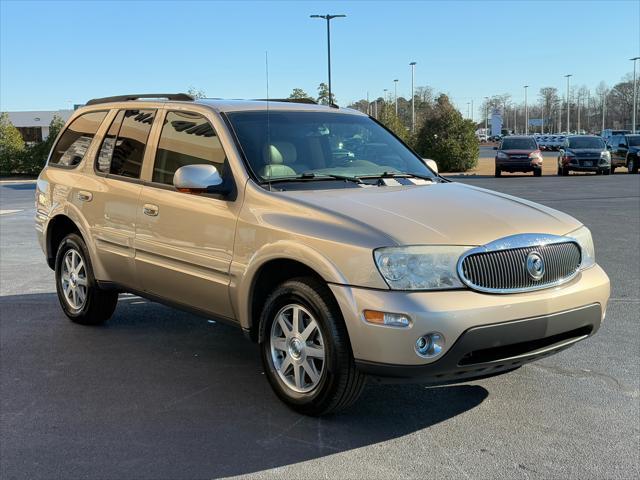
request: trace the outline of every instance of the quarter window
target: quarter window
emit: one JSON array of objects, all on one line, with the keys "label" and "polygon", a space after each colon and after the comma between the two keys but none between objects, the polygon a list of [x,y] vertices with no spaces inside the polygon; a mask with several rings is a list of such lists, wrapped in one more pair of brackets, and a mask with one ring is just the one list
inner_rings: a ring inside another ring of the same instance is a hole
[{"label": "quarter window", "polygon": [[96,167],[99,172],[112,174],[129,178],[139,178],[141,171],[144,154],[150,130],[156,114],[156,110],[121,110],[116,116],[106,135],[97,157]]},{"label": "quarter window", "polygon": [[98,112],[92,112],[81,115],[72,122],[62,135],[54,148],[48,164],[71,167],[76,166],[82,161],[91,142],[107,113],[106,111],[100,111]]},{"label": "quarter window", "polygon": [[157,149],[152,178],[153,182],[172,185],[175,171],[182,166],[194,164],[210,164],[216,167],[220,175],[224,178],[224,169],[226,157],[218,137],[210,123],[201,114],[173,111],[168,111],[166,117]]}]

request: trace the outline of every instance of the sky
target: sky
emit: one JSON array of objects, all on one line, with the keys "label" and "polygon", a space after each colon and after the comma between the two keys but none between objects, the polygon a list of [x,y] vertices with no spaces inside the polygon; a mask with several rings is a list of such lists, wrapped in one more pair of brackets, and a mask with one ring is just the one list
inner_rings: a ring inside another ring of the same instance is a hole
[{"label": "sky", "polygon": [[618,1],[394,1],[292,2],[154,1],[47,1],[43,2],[0,0],[0,107],[1,111],[64,109],[92,98],[127,93],[185,92],[191,85],[212,97],[235,98],[265,98],[267,87],[264,52],[268,52],[269,97],[286,97],[295,86],[315,95],[318,84],[327,80],[326,27],[324,20],[308,18],[310,14],[347,14],[331,23],[333,91],[340,106],[362,98],[383,96],[385,87],[391,95],[398,78],[398,96],[411,97],[410,61],[416,61],[415,86],[427,85],[448,94],[464,114],[472,98],[477,112],[484,97],[509,92],[516,103],[524,99],[524,85],[528,83],[530,102],[541,87],[552,86],[564,91],[567,73],[573,74],[572,83],[594,89],[601,80],[611,86],[634,69],[630,58],[640,56],[640,0]]}]

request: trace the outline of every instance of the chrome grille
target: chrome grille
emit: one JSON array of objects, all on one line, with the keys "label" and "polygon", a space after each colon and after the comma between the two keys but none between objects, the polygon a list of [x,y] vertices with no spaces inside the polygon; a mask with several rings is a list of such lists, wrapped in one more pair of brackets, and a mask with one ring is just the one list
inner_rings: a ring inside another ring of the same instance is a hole
[{"label": "chrome grille", "polygon": [[[494,293],[509,293],[527,291],[551,287],[566,282],[575,276],[579,269],[581,261],[581,254],[580,247],[576,243],[565,237],[555,237],[555,243],[549,243],[511,248],[504,248],[504,242],[493,250],[488,246],[482,247],[468,251],[460,260],[458,270],[462,280],[471,288],[482,291]],[[536,252],[542,259],[544,263],[544,273],[539,280],[534,280],[527,270],[527,258],[531,252]]]}]

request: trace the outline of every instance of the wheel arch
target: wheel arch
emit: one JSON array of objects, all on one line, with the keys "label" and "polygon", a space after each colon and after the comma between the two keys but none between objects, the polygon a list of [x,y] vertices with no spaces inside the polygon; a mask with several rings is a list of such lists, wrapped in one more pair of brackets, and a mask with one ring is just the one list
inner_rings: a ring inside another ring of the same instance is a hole
[{"label": "wheel arch", "polygon": [[53,270],[55,267],[55,260],[58,248],[58,246],[64,237],[71,233],[75,233],[84,239],[82,232],[78,225],[67,215],[60,213],[49,220],[46,231],[46,258],[48,266]]},{"label": "wheel arch", "polygon": [[232,301],[235,305],[238,319],[244,331],[248,333],[252,341],[260,341],[258,326],[261,306],[268,295],[276,286],[289,279],[299,277],[313,277],[325,283],[346,283],[345,279],[332,262],[313,249],[294,243],[285,242],[287,248],[283,245],[271,244],[268,248],[268,252],[257,252],[253,260],[247,268],[237,273],[241,281],[232,293]]}]

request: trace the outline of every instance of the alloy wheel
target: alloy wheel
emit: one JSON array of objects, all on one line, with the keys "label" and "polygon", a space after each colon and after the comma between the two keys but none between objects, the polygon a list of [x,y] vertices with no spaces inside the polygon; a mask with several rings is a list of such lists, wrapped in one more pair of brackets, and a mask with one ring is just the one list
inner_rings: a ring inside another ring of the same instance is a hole
[{"label": "alloy wheel", "polygon": [[306,393],[311,391],[320,383],[326,361],[324,341],[317,321],[311,313],[304,307],[298,304],[289,304],[282,308],[276,315],[271,327],[270,338],[270,344],[271,358],[278,375],[288,388],[299,393]]},{"label": "alloy wheel", "polygon": [[71,309],[78,311],[82,309],[86,303],[88,287],[86,267],[81,254],[72,247],[64,255],[62,262],[60,281],[65,300]]}]

